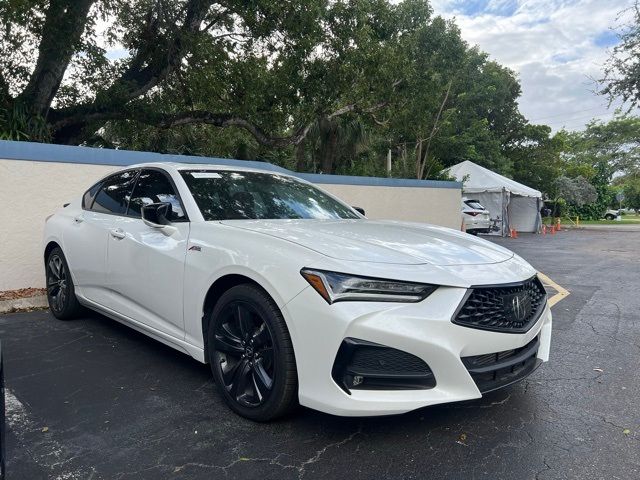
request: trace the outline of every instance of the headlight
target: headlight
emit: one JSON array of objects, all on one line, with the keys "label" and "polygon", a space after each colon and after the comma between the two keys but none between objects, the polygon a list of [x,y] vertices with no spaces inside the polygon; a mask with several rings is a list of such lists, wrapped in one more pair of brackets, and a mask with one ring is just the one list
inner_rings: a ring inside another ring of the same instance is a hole
[{"label": "headlight", "polygon": [[420,302],[436,290],[437,286],[428,284],[364,277],[341,273],[303,268],[300,273],[314,289],[330,304],[340,301],[368,301],[391,302]]}]

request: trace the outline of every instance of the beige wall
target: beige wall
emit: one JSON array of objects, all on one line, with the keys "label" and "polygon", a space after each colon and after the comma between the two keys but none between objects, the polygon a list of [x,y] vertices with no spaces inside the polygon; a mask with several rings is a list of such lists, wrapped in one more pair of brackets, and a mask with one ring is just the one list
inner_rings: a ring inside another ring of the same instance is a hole
[{"label": "beige wall", "polygon": [[460,189],[444,188],[401,187],[328,184],[318,184],[318,186],[339,197],[351,205],[364,208],[368,218],[375,219],[388,219],[429,223],[457,229],[461,227],[460,207],[461,199],[461,193]]},{"label": "beige wall", "polygon": [[[0,291],[29,287],[44,287],[44,279],[41,242],[45,218],[74,197],[80,195],[100,177],[121,167],[109,166],[13,160],[0,159],[0,279]],[[328,184],[320,186],[352,205],[363,207],[370,219],[392,219],[432,223],[453,228],[460,228],[460,190],[454,189],[369,186]]]}]

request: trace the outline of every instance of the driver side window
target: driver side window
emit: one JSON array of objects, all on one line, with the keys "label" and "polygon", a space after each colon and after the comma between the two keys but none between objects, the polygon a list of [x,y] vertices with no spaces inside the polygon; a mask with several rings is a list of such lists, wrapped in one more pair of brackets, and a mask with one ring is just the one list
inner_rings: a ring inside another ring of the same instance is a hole
[{"label": "driver side window", "polygon": [[141,207],[152,203],[167,202],[171,203],[173,212],[170,221],[182,221],[186,219],[180,200],[168,178],[162,172],[155,170],[143,170],[140,174],[132,194],[127,213],[128,216],[141,218]]}]

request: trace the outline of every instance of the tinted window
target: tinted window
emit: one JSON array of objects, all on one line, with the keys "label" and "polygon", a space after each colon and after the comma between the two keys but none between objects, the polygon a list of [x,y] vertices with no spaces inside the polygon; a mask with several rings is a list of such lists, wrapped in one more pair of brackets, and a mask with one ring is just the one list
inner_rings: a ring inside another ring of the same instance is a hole
[{"label": "tinted window", "polygon": [[139,176],[130,201],[129,206],[128,215],[136,217],[141,217],[141,207],[152,203],[167,202],[171,203],[173,212],[171,220],[173,221],[185,219],[185,215],[179,199],[170,181],[165,174],[156,170],[143,170]]},{"label": "tinted window", "polygon": [[473,209],[482,210],[486,209],[484,208],[485,207],[475,200],[467,200],[469,201],[465,201],[466,205]]},{"label": "tinted window", "polygon": [[83,209],[87,209],[91,208],[91,205],[99,189],[103,182],[99,182],[93,186],[86,192],[85,193],[82,200],[82,207]]},{"label": "tinted window", "polygon": [[246,219],[316,219],[361,218],[349,208],[311,185],[294,179],[290,177],[273,174],[253,172],[188,170],[181,173],[202,213],[205,220]]},{"label": "tinted window", "polygon": [[96,197],[91,209],[98,212],[111,213],[123,215],[125,214],[137,171],[126,171],[126,172],[115,174],[103,181],[99,192]]}]

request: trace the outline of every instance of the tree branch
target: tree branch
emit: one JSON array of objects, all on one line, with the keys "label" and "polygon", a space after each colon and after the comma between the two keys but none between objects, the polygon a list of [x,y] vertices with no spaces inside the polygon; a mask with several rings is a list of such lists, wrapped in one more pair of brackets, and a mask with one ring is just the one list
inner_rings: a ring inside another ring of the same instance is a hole
[{"label": "tree branch", "polygon": [[[452,81],[450,81],[436,116],[434,120],[434,124],[431,132],[427,139],[427,144],[425,150],[424,159],[423,161],[421,157],[417,159],[419,165],[417,177],[418,179],[422,179],[424,177],[424,173],[432,141],[435,136],[440,128],[439,122],[443,111],[448,99],[452,85]],[[422,143],[422,140],[419,142]]]},{"label": "tree branch", "polygon": [[88,12],[95,0],[51,0],[45,19],[36,65],[27,85],[19,97],[35,115],[45,116],[57,92],[69,63],[86,25]]},{"label": "tree branch", "polygon": [[[62,117],[51,124],[52,131],[61,133],[55,139],[66,144],[72,137],[66,138],[67,131],[77,135],[78,126],[85,125],[95,122],[104,122],[112,120],[130,120],[163,129],[192,124],[206,124],[221,128],[234,127],[242,128],[253,136],[256,141],[264,146],[280,148],[292,145],[297,145],[305,139],[313,125],[313,123],[298,127],[290,136],[271,136],[254,123],[240,116],[229,113],[219,113],[202,110],[196,110],[173,114],[142,114],[135,110],[123,110],[97,111]],[[342,107],[327,115],[329,119],[352,112],[371,113],[387,105],[387,102],[381,102],[373,106],[361,109],[357,104],[352,104]]]},{"label": "tree branch", "polygon": [[186,8],[185,19],[177,34],[168,41],[167,47],[164,53],[153,58],[156,51],[155,45],[159,24],[158,11],[150,10],[148,16],[147,23],[141,36],[143,41],[131,61],[126,71],[106,90],[98,95],[95,101],[57,110],[51,112],[51,118],[54,129],[61,128],[71,128],[73,121],[80,122],[74,129],[82,128],[84,119],[96,120],[102,118],[113,119],[114,111],[124,110],[127,103],[143,95],[169,76],[172,71],[178,66],[186,53],[185,46],[188,37],[199,32],[202,23],[211,5],[214,0],[189,0]]},{"label": "tree branch", "polygon": [[[122,75],[106,92],[105,98],[113,100],[112,94],[122,104],[143,95],[167,77],[180,63],[185,54],[185,44],[188,37],[200,31],[200,26],[213,2],[212,0],[190,0],[186,8],[185,20],[177,33],[168,43],[166,52],[158,58],[152,59],[154,48],[141,48],[134,57],[129,68]],[[150,37],[149,41],[154,42]],[[144,63],[147,66],[141,67]]]},{"label": "tree branch", "polygon": [[5,78],[5,77],[1,69],[0,70],[0,107],[4,105],[2,104],[9,101],[11,97],[9,87],[9,85]]}]

